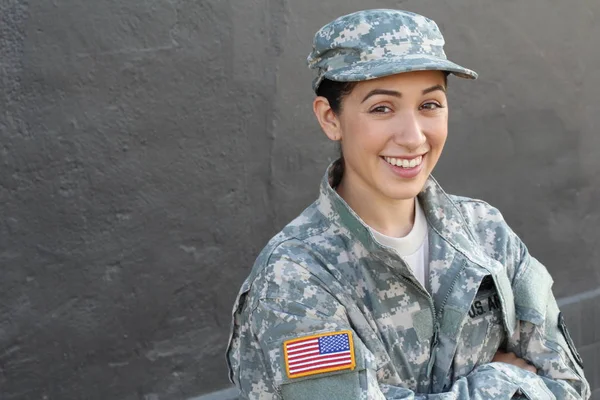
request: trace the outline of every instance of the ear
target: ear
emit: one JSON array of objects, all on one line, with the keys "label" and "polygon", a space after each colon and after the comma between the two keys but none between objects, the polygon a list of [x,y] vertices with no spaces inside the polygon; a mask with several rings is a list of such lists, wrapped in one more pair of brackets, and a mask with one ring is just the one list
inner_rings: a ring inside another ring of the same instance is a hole
[{"label": "ear", "polygon": [[326,98],[318,95],[313,102],[313,111],[323,131],[330,140],[337,141],[342,140],[342,132],[339,118],[334,112]]}]

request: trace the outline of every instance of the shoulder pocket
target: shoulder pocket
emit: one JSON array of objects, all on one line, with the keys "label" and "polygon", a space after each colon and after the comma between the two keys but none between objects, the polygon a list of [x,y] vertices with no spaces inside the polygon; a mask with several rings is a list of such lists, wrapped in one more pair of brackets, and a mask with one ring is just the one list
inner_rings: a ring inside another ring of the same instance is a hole
[{"label": "shoulder pocket", "polygon": [[314,376],[310,379],[294,382],[289,382],[281,386],[282,397],[286,400],[323,400],[346,399],[357,399],[361,398],[361,392],[360,379],[358,371],[354,370],[330,375]]},{"label": "shoulder pocket", "polygon": [[286,337],[263,344],[271,365],[272,375],[276,386],[285,400],[318,399],[328,400],[337,399],[351,399],[360,398],[361,389],[359,372],[366,369],[364,346],[352,330],[324,330]]},{"label": "shoulder pocket", "polygon": [[273,373],[276,384],[282,385],[350,373],[365,369],[365,360],[363,347],[361,343],[356,341],[356,336],[352,330],[320,330],[311,333],[292,336],[272,341],[266,344],[266,350],[273,369]]},{"label": "shoulder pocket", "polygon": [[545,320],[547,307],[551,292],[553,281],[546,269],[539,261],[529,255],[526,264],[521,267],[523,270],[518,272],[513,285],[513,290],[515,298],[516,315],[519,320],[528,321],[538,326],[543,324]]}]

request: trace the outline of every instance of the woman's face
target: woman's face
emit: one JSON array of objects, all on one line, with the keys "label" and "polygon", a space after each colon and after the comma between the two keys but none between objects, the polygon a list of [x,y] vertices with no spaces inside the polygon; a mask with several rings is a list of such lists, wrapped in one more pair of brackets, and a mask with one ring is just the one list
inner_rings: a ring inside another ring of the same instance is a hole
[{"label": "woman's face", "polygon": [[345,188],[358,186],[376,195],[396,200],[409,199],[415,197],[421,190],[440,157],[447,136],[448,110],[445,73],[439,71],[419,71],[399,74],[382,78],[359,82],[349,94],[342,101],[342,108],[339,115],[329,114],[335,125],[332,132],[323,126],[330,138],[340,140],[345,161],[345,168],[342,184]]}]

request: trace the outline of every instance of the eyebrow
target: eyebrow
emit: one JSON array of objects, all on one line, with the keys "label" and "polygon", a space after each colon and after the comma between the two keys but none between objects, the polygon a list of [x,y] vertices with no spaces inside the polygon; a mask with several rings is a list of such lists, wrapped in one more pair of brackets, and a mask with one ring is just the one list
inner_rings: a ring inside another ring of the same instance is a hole
[{"label": "eyebrow", "polygon": [[443,86],[439,84],[423,90],[422,93],[423,95],[439,90],[445,93],[446,93],[446,88]]},{"label": "eyebrow", "polygon": [[[400,98],[402,97],[402,93],[393,90],[379,89],[374,89],[367,94],[364,98],[361,103],[363,103],[369,98],[376,95],[387,95],[395,97]],[[446,88],[443,86],[438,84],[431,87],[423,90],[422,93],[424,95],[435,91],[440,90],[446,93]]]}]

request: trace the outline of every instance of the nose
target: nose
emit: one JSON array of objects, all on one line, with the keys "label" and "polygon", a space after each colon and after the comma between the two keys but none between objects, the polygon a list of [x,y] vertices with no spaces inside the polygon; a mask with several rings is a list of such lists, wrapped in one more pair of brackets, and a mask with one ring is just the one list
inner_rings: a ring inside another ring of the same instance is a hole
[{"label": "nose", "polygon": [[410,112],[402,114],[399,118],[396,134],[394,136],[394,141],[396,144],[405,148],[411,152],[416,151],[423,146],[426,140],[424,133],[417,117],[414,113]]}]

